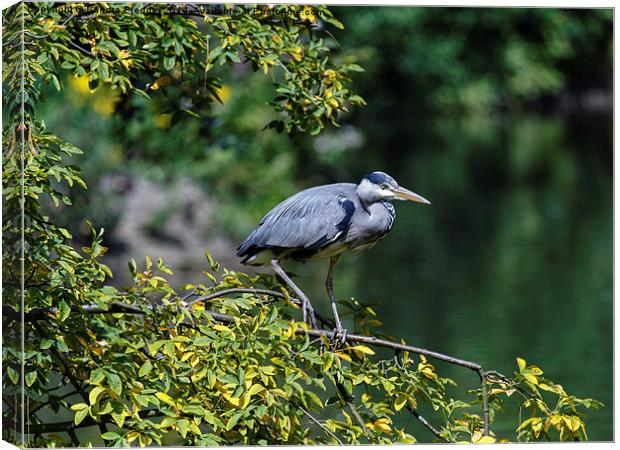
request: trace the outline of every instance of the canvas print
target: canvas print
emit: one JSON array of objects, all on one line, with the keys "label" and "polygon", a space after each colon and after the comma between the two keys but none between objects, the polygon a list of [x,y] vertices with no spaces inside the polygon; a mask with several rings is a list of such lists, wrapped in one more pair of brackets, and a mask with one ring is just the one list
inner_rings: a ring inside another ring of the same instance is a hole
[{"label": "canvas print", "polygon": [[530,8],[96,2],[20,2],[2,10],[3,127],[2,138],[2,439],[20,447],[306,445],[613,441],[613,10],[609,8]]}]

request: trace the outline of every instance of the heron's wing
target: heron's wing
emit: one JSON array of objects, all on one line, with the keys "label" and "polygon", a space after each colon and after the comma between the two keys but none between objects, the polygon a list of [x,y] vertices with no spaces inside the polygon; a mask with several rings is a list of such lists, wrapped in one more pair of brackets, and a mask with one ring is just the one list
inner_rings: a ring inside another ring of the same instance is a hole
[{"label": "heron's wing", "polygon": [[261,221],[258,226],[238,248],[238,257],[251,253],[253,249],[272,248],[289,248],[318,249],[336,240],[347,231],[356,208],[350,196],[356,192],[346,185],[328,185],[309,189],[298,193],[278,205],[267,214]]}]

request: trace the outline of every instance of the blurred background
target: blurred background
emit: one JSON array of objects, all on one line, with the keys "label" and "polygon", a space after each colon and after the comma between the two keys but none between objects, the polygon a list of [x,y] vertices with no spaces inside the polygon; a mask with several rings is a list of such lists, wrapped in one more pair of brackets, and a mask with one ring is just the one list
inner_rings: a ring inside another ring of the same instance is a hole
[{"label": "blurred background", "polygon": [[[276,116],[267,103],[273,96],[271,79],[241,64],[223,75],[222,102],[198,118],[175,113],[190,101],[168,86],[150,102],[101,88],[91,94],[85,79],[66,79],[62,95],[50,90],[40,113],[51,131],[86,150],[77,162],[90,189],[70,192],[75,206],[49,213],[73,232],[77,246],[89,240],[84,217],[106,230],[105,244],[110,248],[104,260],[114,272],[113,285],[128,286],[127,260],[162,256],[175,272],[172,281],[175,287],[204,278],[206,247],[230,269],[240,269],[234,249],[269,209],[289,195],[308,186],[332,182],[356,182],[366,173],[380,169],[433,202],[430,207],[398,203],[396,227],[379,245],[361,255],[343,258],[335,279],[336,296],[372,303],[388,333],[416,345],[474,361],[503,372],[515,370],[517,355],[536,365],[573,395],[600,399],[607,406],[588,415],[590,440],[612,440],[612,339],[613,145],[612,140],[613,10],[426,8],[402,7],[333,7],[346,30],[323,34],[333,49],[366,68],[352,82],[368,104],[342,119],[343,126],[316,137],[280,135],[263,127]],[[327,264],[289,265],[321,313],[330,311],[323,284]],[[476,388],[477,376],[462,369],[437,364],[443,375],[455,378],[461,387]],[[494,430],[503,436],[514,437],[513,421],[501,417]]]}]

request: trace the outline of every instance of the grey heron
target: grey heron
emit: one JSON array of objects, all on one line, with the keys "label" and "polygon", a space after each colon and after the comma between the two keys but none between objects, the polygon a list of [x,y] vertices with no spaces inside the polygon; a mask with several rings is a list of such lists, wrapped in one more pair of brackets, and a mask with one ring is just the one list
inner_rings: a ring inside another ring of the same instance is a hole
[{"label": "grey heron", "polygon": [[343,342],[347,335],[339,318],[333,291],[333,277],[334,267],[343,252],[357,252],[369,248],[386,235],[392,229],[396,213],[391,201],[402,200],[431,204],[425,198],[401,186],[390,176],[382,172],[372,172],[362,178],[359,184],[341,183],[318,186],[301,191],[283,201],[266,214],[258,225],[238,247],[237,256],[243,258],[241,262],[247,265],[262,265],[270,263],[277,275],[289,285],[301,300],[304,322],[309,317],[310,326],[316,327],[314,311],[308,298],[293,282],[280,265],[281,260],[303,260],[330,259],[325,287],[332,306],[336,329],[334,335]]}]

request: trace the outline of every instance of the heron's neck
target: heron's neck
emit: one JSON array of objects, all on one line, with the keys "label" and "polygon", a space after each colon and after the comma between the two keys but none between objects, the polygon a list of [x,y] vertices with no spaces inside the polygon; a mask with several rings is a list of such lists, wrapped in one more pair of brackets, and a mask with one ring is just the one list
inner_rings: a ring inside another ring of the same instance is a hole
[{"label": "heron's neck", "polygon": [[370,202],[364,202],[362,199],[362,204],[364,208],[370,215],[379,214],[383,214],[387,210],[391,215],[395,210],[395,209],[391,201],[387,200],[383,200]]},{"label": "heron's neck", "polygon": [[366,211],[369,211],[373,204],[379,203],[384,200],[378,193],[376,187],[367,180],[365,179],[357,186],[356,191],[357,195],[361,203]]}]

